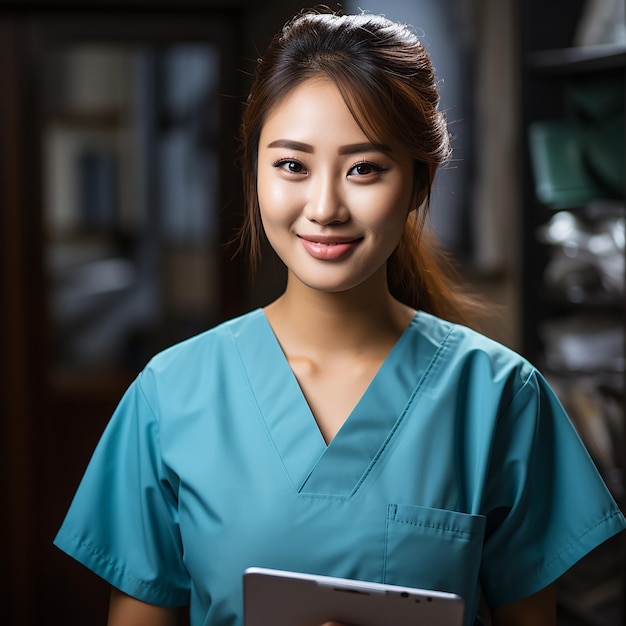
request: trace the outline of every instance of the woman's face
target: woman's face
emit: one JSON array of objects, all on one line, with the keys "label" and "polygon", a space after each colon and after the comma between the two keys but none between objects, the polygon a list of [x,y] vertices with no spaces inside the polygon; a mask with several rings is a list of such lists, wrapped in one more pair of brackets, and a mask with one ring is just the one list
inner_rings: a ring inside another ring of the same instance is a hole
[{"label": "woman's face", "polygon": [[320,78],[307,80],[290,92],[270,113],[260,134],[258,166],[258,191],[261,219],[269,242],[287,267],[290,281],[294,279],[310,288],[330,292],[346,291],[386,276],[386,262],[398,243],[411,207],[413,184],[413,168],[409,154],[389,151],[388,146],[373,145],[355,121],[337,89],[330,81]]}]

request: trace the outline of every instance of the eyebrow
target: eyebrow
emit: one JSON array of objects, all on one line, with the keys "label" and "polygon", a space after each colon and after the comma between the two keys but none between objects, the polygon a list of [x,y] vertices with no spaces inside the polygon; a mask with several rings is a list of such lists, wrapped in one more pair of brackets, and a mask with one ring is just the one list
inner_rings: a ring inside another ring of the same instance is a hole
[{"label": "eyebrow", "polygon": [[[339,154],[344,155],[348,155],[363,152],[369,152],[374,151],[386,153],[390,152],[389,147],[383,144],[367,142],[362,143],[352,144],[339,147]],[[268,148],[284,148],[313,154],[314,150],[313,146],[309,144],[297,141],[286,139],[277,139],[268,144]]]}]

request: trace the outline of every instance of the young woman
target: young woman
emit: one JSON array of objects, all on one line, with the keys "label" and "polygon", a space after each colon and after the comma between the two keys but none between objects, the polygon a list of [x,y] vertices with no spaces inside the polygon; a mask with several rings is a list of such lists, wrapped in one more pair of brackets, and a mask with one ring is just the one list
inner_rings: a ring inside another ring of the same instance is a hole
[{"label": "young woman", "polygon": [[249,212],[243,233],[254,259],[264,235],[289,270],[285,292],[275,301],[157,355],[127,391],[99,444],[55,543],[111,583],[110,626],[175,624],[178,606],[188,605],[193,626],[242,624],[241,581],[245,567],[262,566],[457,592],[466,601],[466,626],[479,622],[479,607],[495,625],[555,625],[554,581],[587,552],[624,528],[625,522],[557,400],[540,374],[523,358],[466,327],[480,306],[458,293],[426,228],[425,215],[435,172],[449,155],[448,137],[428,56],[410,29],[373,15],[347,16],[306,12],[289,22],[260,62],[243,120],[243,165]]}]

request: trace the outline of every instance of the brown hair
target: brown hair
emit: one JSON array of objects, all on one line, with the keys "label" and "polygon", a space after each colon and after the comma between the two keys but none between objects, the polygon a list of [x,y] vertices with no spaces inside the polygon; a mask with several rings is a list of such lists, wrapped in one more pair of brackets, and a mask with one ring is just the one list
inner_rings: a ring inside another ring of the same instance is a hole
[{"label": "brown hair", "polygon": [[404,303],[455,322],[471,324],[485,308],[479,302],[460,290],[452,264],[438,245],[426,222],[432,185],[437,168],[448,160],[450,153],[449,135],[445,118],[438,108],[439,98],[433,67],[423,45],[409,27],[375,15],[343,15],[324,8],[304,11],[292,18],[272,40],[263,58],[259,60],[242,120],[242,165],[246,206],[246,217],[241,231],[240,248],[248,243],[252,268],[256,267],[260,254],[262,230],[257,195],[257,166],[259,137],[267,115],[290,90],[310,78],[323,75],[336,85],[358,124],[370,140],[400,145],[411,154],[414,165],[414,208],[398,246],[388,261],[388,283],[391,294]]}]

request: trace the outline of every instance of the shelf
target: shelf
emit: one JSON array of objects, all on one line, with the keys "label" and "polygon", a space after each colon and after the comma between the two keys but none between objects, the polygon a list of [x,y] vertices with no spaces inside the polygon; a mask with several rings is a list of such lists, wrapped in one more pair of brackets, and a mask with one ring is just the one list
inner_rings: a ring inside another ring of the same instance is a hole
[{"label": "shelf", "polygon": [[626,42],[617,44],[607,44],[592,46],[561,48],[531,52],[528,56],[528,66],[543,73],[556,74],[574,74],[586,72],[626,68]]}]

